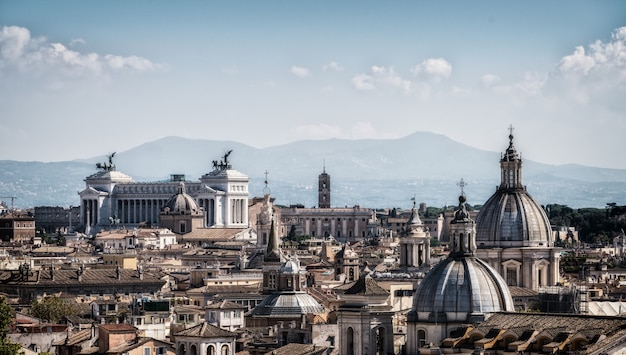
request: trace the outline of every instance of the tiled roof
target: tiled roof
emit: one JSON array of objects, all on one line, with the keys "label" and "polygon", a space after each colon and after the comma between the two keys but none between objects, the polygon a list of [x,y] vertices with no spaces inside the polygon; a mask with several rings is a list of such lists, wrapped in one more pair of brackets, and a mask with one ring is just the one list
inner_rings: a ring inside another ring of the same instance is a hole
[{"label": "tiled roof", "polygon": [[511,294],[512,297],[534,297],[538,295],[538,292],[534,290],[528,288],[516,286],[509,286],[509,290]]},{"label": "tiled roof", "polygon": [[344,292],[344,294],[359,295],[372,296],[377,295],[384,296],[388,296],[389,292],[380,286],[375,280],[370,277],[366,276],[361,276],[358,281],[354,283],[351,287]]},{"label": "tiled roof", "polygon": [[200,338],[223,337],[237,337],[236,333],[230,332],[222,329],[216,326],[204,322],[174,334],[177,336],[200,337]]},{"label": "tiled roof", "polygon": [[481,326],[492,327],[497,327],[501,329],[508,329],[518,327],[529,327],[540,331],[564,326],[567,331],[580,331],[586,329],[601,329],[606,333],[621,328],[626,327],[626,318],[618,317],[584,316],[586,315],[558,314],[522,313],[495,313],[487,321],[481,324]]},{"label": "tiled roof", "polygon": [[54,270],[54,280],[52,279],[51,270],[47,269],[42,270],[35,270],[31,272],[27,279],[23,279],[19,274],[8,271],[0,273],[0,282],[6,284],[34,284],[44,286],[52,286],[72,284],[74,285],[97,284],[122,284],[126,283],[141,284],[151,284],[160,283],[164,285],[165,281],[161,280],[160,275],[144,272],[143,276],[143,280],[141,280],[136,270],[120,269],[120,278],[118,279],[116,269],[85,269],[82,274],[82,280],[78,282],[78,275],[76,270]]},{"label": "tiled roof", "polygon": [[200,229],[195,229],[189,233],[179,236],[180,239],[185,241],[188,240],[192,241],[193,240],[230,240],[242,232],[246,231],[248,229],[238,228],[198,228]]},{"label": "tiled roof", "polygon": [[75,345],[87,340],[91,338],[91,331],[93,331],[89,328],[77,332],[73,332],[71,333],[64,339],[54,342],[53,345]]},{"label": "tiled roof", "polygon": [[304,344],[292,343],[279,348],[266,353],[264,355],[316,355],[325,354],[330,348],[322,346],[311,344]]}]

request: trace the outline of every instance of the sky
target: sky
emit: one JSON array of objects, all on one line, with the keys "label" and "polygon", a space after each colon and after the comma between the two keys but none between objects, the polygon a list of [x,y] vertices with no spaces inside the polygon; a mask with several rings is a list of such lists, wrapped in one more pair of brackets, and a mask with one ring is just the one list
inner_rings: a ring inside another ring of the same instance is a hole
[{"label": "sky", "polygon": [[0,160],[37,161],[61,161],[104,156],[168,136],[217,140],[231,140],[262,148],[308,139],[395,139],[420,131],[439,133],[475,148],[501,152],[506,149],[510,125],[514,126],[515,144],[525,159],[550,164],[571,164],[626,169],[626,1],[365,1],[159,1],[74,1],[0,1]]}]

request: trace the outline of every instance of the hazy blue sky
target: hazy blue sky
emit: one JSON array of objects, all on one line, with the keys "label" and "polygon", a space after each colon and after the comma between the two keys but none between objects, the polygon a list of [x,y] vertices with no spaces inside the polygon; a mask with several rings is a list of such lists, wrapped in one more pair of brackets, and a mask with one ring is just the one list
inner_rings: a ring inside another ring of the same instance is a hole
[{"label": "hazy blue sky", "polygon": [[509,123],[515,127],[516,145],[526,159],[555,164],[573,163],[626,169],[626,1],[178,1],[0,1],[0,159],[54,161],[101,156],[170,135],[201,139],[234,140],[261,148],[304,139],[345,138],[398,138],[419,130],[435,132],[480,149],[502,151],[506,148]]}]

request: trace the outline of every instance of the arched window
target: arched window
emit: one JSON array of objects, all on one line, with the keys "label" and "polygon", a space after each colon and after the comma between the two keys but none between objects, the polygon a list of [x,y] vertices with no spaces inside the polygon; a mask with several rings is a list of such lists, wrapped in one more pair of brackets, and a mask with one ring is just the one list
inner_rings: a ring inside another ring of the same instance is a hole
[{"label": "arched window", "polygon": [[222,344],[221,351],[221,355],[230,355],[230,353],[229,346],[225,344],[223,346]]},{"label": "arched window", "polygon": [[195,344],[192,344],[190,347],[190,355],[197,355],[197,348]]},{"label": "arched window", "polygon": [[426,344],[426,334],[425,330],[418,330],[417,335],[417,346],[420,347],[420,348],[425,346]]},{"label": "arched window", "polygon": [[354,346],[354,333],[352,328],[350,326],[347,330],[347,334],[346,335],[347,341],[346,343],[347,347],[347,351],[346,355],[354,355],[355,351]]},{"label": "arched window", "polygon": [[216,355],[215,350],[215,346],[213,345],[209,345],[207,348],[207,355]]},{"label": "arched window", "polygon": [[186,349],[185,344],[181,344],[178,349],[178,355],[186,355]]}]

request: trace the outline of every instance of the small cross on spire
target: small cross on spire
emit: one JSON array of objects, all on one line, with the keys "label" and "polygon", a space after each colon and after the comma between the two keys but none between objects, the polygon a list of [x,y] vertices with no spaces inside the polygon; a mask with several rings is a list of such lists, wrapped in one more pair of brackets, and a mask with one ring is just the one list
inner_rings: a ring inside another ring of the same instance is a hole
[{"label": "small cross on spire", "polygon": [[509,127],[509,129],[508,127],[510,133],[509,136],[510,142],[512,145],[513,136],[514,138],[513,134],[514,128],[511,123]]},{"label": "small cross on spire", "polygon": [[265,174],[265,179],[264,184],[265,182],[264,193],[265,195],[269,195],[270,194],[270,190],[268,186],[268,176],[269,172],[267,170],[263,173]]},{"label": "small cross on spire", "polygon": [[465,179],[461,178],[460,182],[457,183],[457,187],[458,185],[461,189],[461,195],[465,196],[464,191],[464,187],[468,185],[467,184],[464,180]]}]

